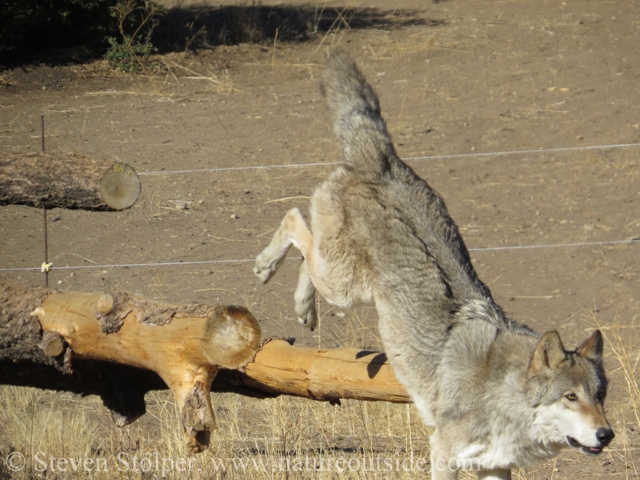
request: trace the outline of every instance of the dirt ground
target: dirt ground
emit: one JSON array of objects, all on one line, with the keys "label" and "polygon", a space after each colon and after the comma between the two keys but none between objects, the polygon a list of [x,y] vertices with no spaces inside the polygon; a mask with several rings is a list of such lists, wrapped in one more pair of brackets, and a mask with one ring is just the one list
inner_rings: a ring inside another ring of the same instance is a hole
[{"label": "dirt ground", "polygon": [[[326,2],[318,7],[342,11],[345,20],[303,42],[229,46],[187,54],[163,55],[164,72],[153,76],[116,74],[99,62],[82,66],[30,66],[0,73],[0,152],[27,152],[40,150],[40,115],[46,116],[46,150],[83,154],[128,163],[140,174],[143,189],[139,201],[128,211],[102,213],[60,210],[49,211],[49,256],[54,265],[49,281],[61,290],[104,291],[115,287],[165,301],[238,304],[251,308],[260,320],[264,335],[294,335],[300,345],[343,346],[347,322],[358,321],[357,347],[376,346],[375,313],[370,307],[345,315],[321,301],[322,326],[313,334],[296,324],[292,302],[299,260],[290,259],[267,286],[258,285],[251,271],[253,258],[266,244],[287,209],[296,206],[306,211],[309,194],[327,174],[341,158],[319,90],[318,80],[328,47],[339,45],[354,57],[380,96],[382,109],[400,155],[442,195],[470,250],[477,272],[509,315],[540,332],[556,327],[568,347],[584,339],[596,325],[622,328],[626,339],[635,338],[640,305],[639,243],[621,241],[640,238],[640,47],[640,5],[611,0],[528,1],[397,1],[392,11],[386,1],[371,0],[365,5],[358,2]],[[44,276],[37,270],[43,259],[42,211],[22,206],[0,207],[0,279],[42,286]],[[620,422],[629,439],[624,450],[615,443],[602,457],[568,462],[569,452],[558,459],[555,478],[637,478],[637,425]],[[614,361],[608,362],[613,380],[608,405],[627,395],[627,385]],[[374,22],[359,14],[366,5],[383,14]]]}]

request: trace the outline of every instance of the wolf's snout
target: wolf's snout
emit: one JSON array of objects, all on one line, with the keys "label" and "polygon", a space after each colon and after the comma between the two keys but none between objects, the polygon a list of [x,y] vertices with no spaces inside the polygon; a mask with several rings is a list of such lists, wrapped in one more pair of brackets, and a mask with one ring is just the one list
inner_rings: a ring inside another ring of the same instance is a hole
[{"label": "wolf's snout", "polygon": [[614,432],[609,428],[601,428],[597,430],[596,435],[597,440],[603,445],[601,446],[607,446],[615,436]]}]

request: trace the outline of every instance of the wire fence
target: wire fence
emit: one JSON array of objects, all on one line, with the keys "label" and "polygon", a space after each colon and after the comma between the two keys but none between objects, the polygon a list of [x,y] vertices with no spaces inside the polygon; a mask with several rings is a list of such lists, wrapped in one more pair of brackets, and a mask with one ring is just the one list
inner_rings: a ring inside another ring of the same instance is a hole
[{"label": "wire fence", "polygon": [[[584,146],[551,148],[505,151],[468,153],[462,154],[451,154],[420,156],[403,157],[402,160],[406,162],[422,160],[451,159],[454,158],[469,158],[488,157],[531,154],[532,155],[578,151],[601,150],[612,150],[616,149],[640,147],[640,143],[622,143],[620,144],[615,144]],[[266,165],[234,167],[225,167],[198,169],[172,170],[162,171],[136,172],[140,176],[147,176],[170,175],[198,173],[212,173],[230,171],[239,171],[262,170],[294,168],[309,168],[323,166],[332,166],[341,164],[343,162],[315,162],[309,163]]]},{"label": "wire fence", "polygon": [[[192,261],[141,263],[133,263],[94,265],[71,265],[54,267],[57,270],[90,269],[125,268],[145,267],[150,268],[167,267],[192,265],[224,264],[228,264],[254,262],[256,258],[235,259],[223,259]],[[626,245],[640,243],[640,237],[630,239],[592,242],[526,245],[503,246],[470,248],[470,252],[504,251],[515,250],[540,249],[551,248],[569,248],[586,247]],[[0,272],[31,271],[40,271],[41,267],[21,267],[17,268],[0,268]],[[287,257],[287,260],[302,260],[302,257]]]},{"label": "wire fence", "polygon": [[[640,147],[640,143],[621,143],[615,144],[552,148],[470,153],[404,157],[404,161],[413,161],[450,158],[471,158],[534,154],[541,154],[596,150],[609,150]],[[254,258],[246,258],[242,259],[218,259],[191,261],[165,262],[82,265],[55,266],[55,270],[128,268],[153,268],[183,266],[219,264],[228,264],[254,262]],[[231,171],[266,170],[272,169],[303,168],[338,165],[343,162],[317,162],[313,163],[287,164],[252,166],[163,171],[138,172],[139,176],[172,175],[196,173],[207,173]],[[589,242],[548,244],[518,245],[470,248],[469,252],[504,251],[558,248],[573,248],[603,246],[610,246],[640,243],[640,238],[630,238],[629,239]],[[15,267],[13,268],[0,268],[0,272],[40,271],[43,267]],[[301,257],[289,257],[290,260],[296,259],[300,261]]]}]

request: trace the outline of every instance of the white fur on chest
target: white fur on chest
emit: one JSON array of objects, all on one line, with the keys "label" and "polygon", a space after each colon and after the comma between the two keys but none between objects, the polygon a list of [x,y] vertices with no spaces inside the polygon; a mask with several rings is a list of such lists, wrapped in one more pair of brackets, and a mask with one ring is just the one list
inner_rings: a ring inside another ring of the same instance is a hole
[{"label": "white fur on chest", "polygon": [[518,468],[542,461],[555,456],[564,448],[563,444],[547,444],[533,440],[523,432],[504,432],[500,435],[492,436],[486,443],[469,445],[455,456],[460,467],[468,470],[506,468]]}]

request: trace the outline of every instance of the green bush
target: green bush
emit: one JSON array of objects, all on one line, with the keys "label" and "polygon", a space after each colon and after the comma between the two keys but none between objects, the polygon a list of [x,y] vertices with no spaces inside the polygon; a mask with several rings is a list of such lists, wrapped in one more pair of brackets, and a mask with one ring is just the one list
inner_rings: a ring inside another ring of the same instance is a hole
[{"label": "green bush", "polygon": [[125,72],[139,71],[145,68],[143,62],[155,49],[151,42],[151,35],[159,20],[159,19],[167,10],[150,0],[118,0],[117,4],[110,8],[111,14],[116,20],[120,43],[113,37],[106,37],[110,46],[105,56],[112,68],[118,68]]},{"label": "green bush", "polygon": [[151,43],[132,43],[131,37],[125,37],[122,43],[118,43],[114,37],[108,37],[107,40],[110,46],[105,55],[111,67],[119,69],[125,72],[137,72],[141,70],[141,57],[146,59],[155,49]]},{"label": "green bush", "polygon": [[[7,58],[12,57],[20,59],[36,56],[48,50],[81,47],[98,53],[103,52],[108,48],[114,49],[114,41],[117,49],[112,55],[118,55],[118,45],[135,53],[150,52],[149,34],[164,10],[149,0],[2,0],[0,10],[0,56]],[[128,12],[123,18],[121,12]]]}]

